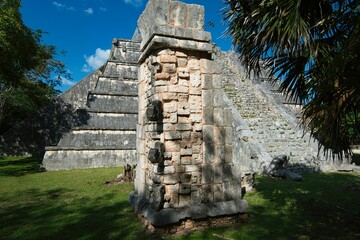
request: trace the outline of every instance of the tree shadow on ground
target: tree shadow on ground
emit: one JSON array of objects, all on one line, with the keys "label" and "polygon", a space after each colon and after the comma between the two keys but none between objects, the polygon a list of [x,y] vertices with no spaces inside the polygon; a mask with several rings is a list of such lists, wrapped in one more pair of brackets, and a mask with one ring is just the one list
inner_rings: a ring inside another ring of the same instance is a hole
[{"label": "tree shadow on ground", "polygon": [[[250,205],[249,212],[251,216],[250,223],[258,226],[249,232],[249,236],[259,236],[259,238],[276,239],[280,238],[285,239],[360,239],[360,176],[351,174],[328,173],[330,174],[305,174],[302,182],[292,182],[281,180],[266,178],[259,178],[257,191],[253,197],[257,195],[266,201],[265,204],[260,202]],[[266,206],[271,206],[267,210]]]},{"label": "tree shadow on ground", "polygon": [[[96,198],[84,197],[77,198],[75,192],[72,192],[67,189],[53,189],[45,192],[35,188],[22,192],[18,195],[31,196],[31,200],[25,203],[19,204],[15,206],[6,206],[1,208],[0,215],[0,232],[3,239],[50,239],[54,240],[59,239],[143,239],[147,235],[143,232],[138,230],[142,228],[129,204],[126,200],[117,200],[114,194],[107,194],[101,197]],[[71,198],[72,194],[75,197]]]},{"label": "tree shadow on ground", "polygon": [[351,239],[360,239],[360,175],[336,173],[321,174],[317,173],[305,174],[302,182],[295,182],[278,179],[261,177],[256,180],[257,187],[257,191],[253,193],[249,193],[244,197],[249,203],[248,214],[249,212],[249,218],[248,222],[233,226],[213,229],[205,229],[204,231],[192,233],[187,236],[183,236],[179,239],[189,240],[194,239],[294,239]]},{"label": "tree shadow on ground", "polygon": [[40,158],[32,157],[0,157],[0,176],[21,176],[29,174],[38,173],[40,168],[41,160]]}]

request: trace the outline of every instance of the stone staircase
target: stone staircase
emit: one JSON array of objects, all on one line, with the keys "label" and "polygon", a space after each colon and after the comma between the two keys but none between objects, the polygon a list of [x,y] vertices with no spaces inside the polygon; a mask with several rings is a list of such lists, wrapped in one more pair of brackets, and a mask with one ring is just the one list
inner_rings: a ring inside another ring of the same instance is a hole
[{"label": "stone staircase", "polygon": [[68,169],[118,166],[136,162],[136,134],[138,94],[137,87],[137,78],[138,66],[137,62],[140,55],[140,43],[121,39],[114,39],[111,53],[109,59],[98,71],[99,72],[93,88],[88,90],[86,101],[84,105],[77,106],[76,112],[79,117],[78,124],[72,127],[71,131],[65,134],[61,139],[56,146],[52,146],[46,147],[46,151],[43,162],[44,167],[48,170]]},{"label": "stone staircase", "polygon": [[318,147],[316,142],[312,139],[308,133],[305,133],[299,122],[300,111],[300,107],[286,101],[285,97],[278,91],[279,84],[272,84],[264,78],[256,77],[247,78],[245,69],[239,61],[235,53],[218,53],[216,61],[223,64],[223,88],[227,95],[231,100],[245,123],[252,134],[252,138],[272,159],[281,155],[286,155],[290,157],[290,165],[297,168],[301,171],[318,171],[321,167],[325,169],[327,168],[322,155],[318,155]]}]

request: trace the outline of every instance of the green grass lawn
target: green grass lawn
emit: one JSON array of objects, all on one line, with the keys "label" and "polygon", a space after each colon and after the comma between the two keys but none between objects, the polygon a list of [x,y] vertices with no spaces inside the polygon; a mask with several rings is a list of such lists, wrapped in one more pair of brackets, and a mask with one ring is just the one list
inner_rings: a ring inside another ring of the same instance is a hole
[{"label": "green grass lawn", "polygon": [[[128,195],[133,188],[132,184],[109,185],[103,184],[105,180],[113,179],[122,172],[122,168],[111,168],[47,172],[38,172],[39,160],[32,158],[0,158],[0,239],[155,239],[160,239],[144,232],[142,224],[138,220],[127,200]],[[185,236],[168,239],[275,239],[360,239],[360,175],[346,173],[331,173],[327,174],[305,174],[302,182],[296,182],[258,177],[257,182],[257,192],[245,194],[245,198],[249,203],[249,221],[242,225],[195,232]]]}]

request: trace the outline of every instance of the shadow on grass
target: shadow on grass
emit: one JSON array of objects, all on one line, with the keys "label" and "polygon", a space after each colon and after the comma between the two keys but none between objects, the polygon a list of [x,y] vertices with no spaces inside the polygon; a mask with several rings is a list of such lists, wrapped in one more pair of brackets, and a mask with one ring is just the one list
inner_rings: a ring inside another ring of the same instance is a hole
[{"label": "shadow on grass", "polygon": [[38,173],[39,171],[40,165],[42,160],[40,158],[32,157],[0,157],[0,176],[22,176],[28,174],[34,173]]},{"label": "shadow on grass", "polygon": [[353,154],[352,161],[354,163],[358,166],[360,166],[360,154]]},{"label": "shadow on grass", "polygon": [[209,229],[178,238],[183,240],[198,239],[244,239],[248,240],[255,239],[300,239],[304,240],[309,239],[323,240],[334,239],[342,239],[351,240],[360,239],[360,175],[350,174],[333,173],[329,174],[305,174],[302,182],[294,182],[262,177],[257,178],[257,192],[251,193],[247,193],[245,197],[249,204],[248,212],[250,217],[248,222],[241,225],[223,228]]},{"label": "shadow on grass", "polygon": [[118,200],[115,194],[107,194],[103,196],[95,198],[85,197],[76,197],[76,193],[65,189],[55,189],[43,192],[35,188],[19,193],[19,195],[30,196],[29,201],[10,206],[4,206],[0,208],[0,229],[1,239],[50,239],[54,240],[59,239],[143,239],[147,236],[141,230],[141,226],[134,213],[132,208],[126,200]]},{"label": "shadow on grass", "polygon": [[[265,237],[269,239],[360,239],[360,175],[332,173],[330,174],[306,174],[302,182],[291,182],[280,180],[265,178],[258,179],[258,192],[249,196],[249,201],[253,201],[249,209],[251,216],[250,224],[254,227],[247,229],[250,236],[257,236],[261,239]],[[256,202],[258,196],[265,202]]]}]

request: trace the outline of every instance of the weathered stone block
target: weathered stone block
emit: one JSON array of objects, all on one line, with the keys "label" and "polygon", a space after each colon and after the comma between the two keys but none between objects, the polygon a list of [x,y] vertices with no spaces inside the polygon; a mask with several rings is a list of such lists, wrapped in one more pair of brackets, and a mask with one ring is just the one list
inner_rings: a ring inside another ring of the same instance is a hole
[{"label": "weathered stone block", "polygon": [[187,149],[183,148],[180,150],[180,155],[183,156],[191,156],[192,154],[192,149],[190,148],[185,148]]},{"label": "weathered stone block", "polygon": [[202,109],[201,96],[198,96],[190,95],[189,100],[190,108],[190,112],[193,113],[201,113],[202,111]]},{"label": "weathered stone block", "polygon": [[170,74],[166,72],[162,73],[156,73],[155,75],[155,79],[158,80],[170,80]]},{"label": "weathered stone block", "polygon": [[179,66],[178,70],[178,74],[179,78],[183,78],[188,79],[190,76],[189,69],[187,68],[180,68]]},{"label": "weathered stone block", "polygon": [[220,202],[224,201],[223,188],[222,184],[215,184],[213,185],[214,197],[214,202]]},{"label": "weathered stone block", "polygon": [[184,131],[180,134],[182,134],[182,140],[190,140],[191,138],[191,131]]},{"label": "weathered stone block", "polygon": [[199,171],[194,171],[196,172],[191,172],[191,182],[193,185],[194,187],[194,184],[197,185],[201,184],[201,172]]},{"label": "weathered stone block", "polygon": [[202,74],[201,78],[202,82],[202,89],[206,90],[210,90],[213,89],[213,78],[211,74]]},{"label": "weathered stone block", "polygon": [[187,195],[179,195],[179,205],[180,209],[181,207],[185,207],[190,206],[191,202],[191,195],[189,194],[185,194]]},{"label": "weathered stone block", "polygon": [[208,184],[213,183],[214,179],[214,169],[213,165],[207,164],[202,166],[202,184]]},{"label": "weathered stone block", "polygon": [[214,183],[215,183],[219,184],[223,182],[223,169],[221,165],[220,164],[216,164],[215,166],[214,164]]},{"label": "weathered stone block", "polygon": [[161,95],[163,100],[166,101],[178,100],[177,99],[177,94],[175,93],[162,93]]},{"label": "weathered stone block", "polygon": [[192,186],[191,193],[191,201],[192,205],[194,205],[201,204],[202,198],[201,187],[197,186]]},{"label": "weathered stone block", "polygon": [[221,89],[214,89],[213,92],[213,102],[214,100],[213,105],[215,107],[224,108],[224,97],[223,90]]},{"label": "weathered stone block", "polygon": [[233,145],[225,145],[225,160],[224,158],[225,163],[232,163],[233,159]]},{"label": "weathered stone block", "polygon": [[175,167],[173,166],[166,166],[165,168],[164,166],[164,169],[163,173],[166,174],[171,174],[175,173]]},{"label": "weathered stone block", "polygon": [[185,183],[181,183],[180,186],[179,190],[179,194],[184,195],[186,195],[191,193],[191,184]]},{"label": "weathered stone block", "polygon": [[200,166],[198,165],[186,165],[185,167],[185,171],[188,172],[195,172],[200,171]]},{"label": "weathered stone block", "polygon": [[201,96],[202,92],[202,90],[200,86],[198,87],[193,87],[191,84],[189,88],[189,93],[190,95],[194,95]]},{"label": "weathered stone block", "polygon": [[224,145],[225,143],[226,136],[226,132],[225,128],[221,127],[214,127],[214,142],[218,144],[219,145]]},{"label": "weathered stone block", "polygon": [[181,2],[176,2],[176,1],[172,3],[171,9],[170,24],[176,27],[186,28],[186,22],[187,8],[185,4]]},{"label": "weathered stone block", "polygon": [[214,102],[213,95],[213,90],[202,90],[202,103],[204,107],[213,107],[213,100]]},{"label": "weathered stone block", "polygon": [[188,62],[186,58],[178,58],[177,61],[178,67],[185,68],[187,66],[187,62]]},{"label": "weathered stone block", "polygon": [[178,117],[177,113],[171,113],[169,118],[169,122],[174,124],[178,122]]},{"label": "weathered stone block", "polygon": [[233,128],[229,127],[226,127],[225,130],[225,143],[228,144],[232,144],[234,140],[233,132]]},{"label": "weathered stone block", "polygon": [[169,102],[167,102],[163,103],[163,111],[166,112],[172,113],[177,112],[178,106],[177,107],[177,102],[173,101]]},{"label": "weathered stone block", "polygon": [[214,199],[213,194],[213,192],[212,185],[208,184],[204,184],[201,186],[202,198],[202,202],[205,203],[212,203]]},{"label": "weathered stone block", "polygon": [[189,183],[191,179],[191,174],[187,173],[184,173],[180,175],[180,179],[181,183]]},{"label": "weathered stone block", "polygon": [[176,130],[179,131],[188,131],[192,130],[192,128],[191,124],[188,124],[180,123],[176,125]]},{"label": "weathered stone block", "polygon": [[206,142],[213,143],[214,139],[214,127],[211,125],[203,125],[203,136],[204,142]]},{"label": "weathered stone block", "polygon": [[177,156],[174,155],[175,152],[180,152],[180,146],[177,142],[171,141],[165,141],[164,145],[165,147],[165,151],[168,152],[173,152],[173,158]]},{"label": "weathered stone block", "polygon": [[177,61],[177,59],[175,55],[160,55],[160,62],[163,63],[176,63]]},{"label": "weathered stone block", "polygon": [[188,61],[188,65],[187,65],[190,70],[199,70],[200,68],[200,64],[199,60],[195,59],[189,59]]},{"label": "weathered stone block", "polygon": [[177,110],[178,115],[190,115],[190,104],[186,102],[179,102],[178,107],[178,112]]},{"label": "weathered stone block", "polygon": [[168,87],[166,86],[157,86],[156,88],[155,86],[155,91],[156,93],[160,93],[167,92],[168,91]]},{"label": "weathered stone block", "polygon": [[178,175],[165,175],[164,178],[164,184],[175,184],[179,183],[179,179],[180,180]]},{"label": "weathered stone block", "polygon": [[182,138],[181,133],[182,132],[173,131],[171,132],[164,132],[164,136],[165,140],[180,140]]},{"label": "weathered stone block", "polygon": [[177,173],[184,173],[185,171],[185,166],[183,165],[177,165],[175,166],[176,172]]},{"label": "weathered stone block", "polygon": [[[167,73],[171,74],[176,73],[177,67],[176,69],[176,64],[163,64],[163,70],[166,74]],[[174,57],[175,59],[177,58],[175,57]]]},{"label": "weathered stone block", "polygon": [[204,162],[206,163],[210,163],[214,162],[215,158],[215,148],[213,142],[204,142],[203,144],[204,158]]},{"label": "weathered stone block", "polygon": [[[179,152],[172,152],[172,161],[177,164],[180,164],[180,157],[181,157]],[[179,148],[180,150],[180,145]]]},{"label": "weathered stone block", "polygon": [[193,154],[192,156],[194,165],[195,164],[199,164],[203,163],[202,154],[196,153],[195,154],[193,149]]},{"label": "weathered stone block", "polygon": [[[191,141],[192,145],[193,153],[199,153],[200,149],[201,149],[201,145],[199,144],[202,144],[203,136],[201,132],[192,132],[191,135]],[[194,150],[197,149],[199,150]]]},{"label": "weathered stone block", "polygon": [[222,108],[214,108],[214,124],[218,126],[224,126],[224,112]]},{"label": "weathered stone block", "polygon": [[224,110],[224,125],[228,127],[231,127],[233,122],[233,118],[231,110],[232,109],[226,108]]},{"label": "weathered stone block", "polygon": [[167,123],[163,124],[163,130],[166,131],[174,131],[175,129],[175,125],[170,123]]},{"label": "weathered stone block", "polygon": [[222,83],[223,79],[222,75],[216,74],[214,74],[213,77],[213,87],[216,89],[223,89]]},{"label": "weathered stone block", "polygon": [[203,110],[203,123],[206,125],[213,125],[214,123],[214,116],[213,109],[214,111],[213,107],[204,107]]},{"label": "weathered stone block", "polygon": [[223,167],[223,177],[224,181],[229,181],[233,180],[236,176],[234,176],[233,171],[233,166],[230,164],[224,164]]},{"label": "weathered stone block", "polygon": [[190,83],[193,87],[197,87],[201,86],[201,76],[199,71],[195,71],[197,72],[190,73]]},{"label": "weathered stone block", "polygon": [[189,165],[192,164],[192,160],[190,156],[181,156],[181,164],[185,165]]}]

